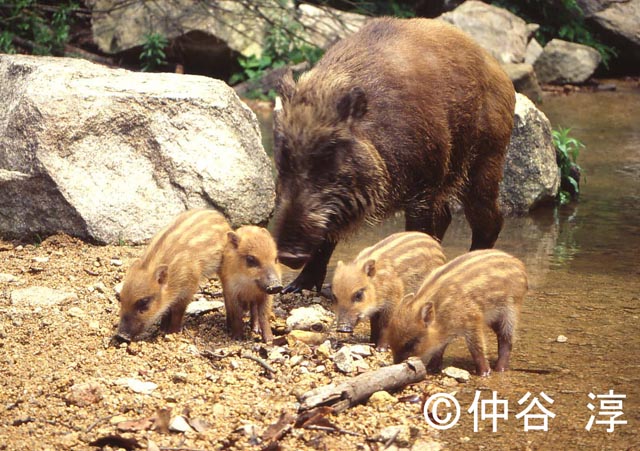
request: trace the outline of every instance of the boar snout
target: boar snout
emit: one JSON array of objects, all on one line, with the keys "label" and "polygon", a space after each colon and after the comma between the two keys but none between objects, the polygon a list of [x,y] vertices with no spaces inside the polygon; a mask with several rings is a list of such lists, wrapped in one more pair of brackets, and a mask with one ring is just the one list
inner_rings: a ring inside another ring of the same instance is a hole
[{"label": "boar snout", "polygon": [[306,253],[299,253],[283,252],[279,252],[278,257],[279,261],[285,265],[293,269],[299,269],[310,259],[311,255]]},{"label": "boar snout", "polygon": [[341,315],[338,315],[337,322],[337,329],[336,327],[337,332],[348,333],[353,333],[357,320],[355,321]]},{"label": "boar snout", "polygon": [[278,275],[274,272],[269,272],[266,276],[256,281],[260,289],[269,294],[275,294],[280,292],[283,288],[281,281]]},{"label": "boar snout", "polygon": [[268,285],[265,289],[265,291],[269,294],[275,294],[281,292],[283,288],[282,284],[278,281],[270,285]]}]

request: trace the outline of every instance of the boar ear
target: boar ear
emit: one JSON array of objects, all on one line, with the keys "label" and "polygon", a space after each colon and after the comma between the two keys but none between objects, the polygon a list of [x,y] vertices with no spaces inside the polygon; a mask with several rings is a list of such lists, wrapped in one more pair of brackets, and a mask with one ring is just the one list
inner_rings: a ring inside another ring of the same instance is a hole
[{"label": "boar ear", "polygon": [[295,83],[293,77],[293,73],[291,69],[288,69],[283,75],[278,85],[277,91],[279,96],[286,101],[289,102],[293,96],[295,89]]},{"label": "boar ear", "polygon": [[428,302],[421,308],[420,313],[421,320],[425,323],[426,327],[427,326],[432,323],[435,318],[435,311],[432,302]]},{"label": "boar ear", "polygon": [[168,265],[164,264],[163,265],[159,265],[156,269],[154,273],[154,277],[156,281],[159,285],[163,285],[167,283],[168,275]]},{"label": "boar ear", "polygon": [[232,231],[227,232],[227,237],[230,244],[236,249],[239,247],[240,238],[238,234]]},{"label": "boar ear", "polygon": [[375,260],[371,259],[364,264],[363,270],[368,277],[374,277],[376,273]]},{"label": "boar ear", "polygon": [[340,120],[347,120],[348,118],[359,119],[364,116],[367,111],[367,100],[366,95],[363,89],[359,87],[354,87],[345,95],[341,98],[337,105],[337,110]]}]

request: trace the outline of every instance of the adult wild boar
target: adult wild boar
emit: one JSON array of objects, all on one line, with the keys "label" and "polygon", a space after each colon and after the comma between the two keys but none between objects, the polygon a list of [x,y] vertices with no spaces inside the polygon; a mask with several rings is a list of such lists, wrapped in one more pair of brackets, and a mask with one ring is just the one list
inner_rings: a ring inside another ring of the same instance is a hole
[{"label": "adult wild boar", "polygon": [[276,167],[278,171],[275,231],[281,262],[293,268],[306,267],[284,291],[320,288],[326,275],[326,267],[337,242],[365,220],[378,220],[398,210],[404,210],[407,229],[425,232],[441,240],[451,220],[448,202],[453,196],[459,199],[472,230],[471,249],[492,248],[504,223],[497,202],[505,155],[513,124],[515,97],[512,82],[492,57],[461,31],[448,24],[434,20],[381,18],[369,22],[359,31],[332,46],[315,67],[295,82],[289,73],[283,78],[280,89],[282,108],[276,115],[274,130]]}]

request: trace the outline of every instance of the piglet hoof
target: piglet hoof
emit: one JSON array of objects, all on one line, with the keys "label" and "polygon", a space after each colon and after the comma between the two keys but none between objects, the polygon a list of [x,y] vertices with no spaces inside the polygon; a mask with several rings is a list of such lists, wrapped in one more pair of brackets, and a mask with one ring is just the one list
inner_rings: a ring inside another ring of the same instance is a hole
[{"label": "piglet hoof", "polygon": [[478,370],[477,372],[478,376],[483,377],[489,377],[491,373],[491,370],[489,369],[485,369],[487,370]]}]

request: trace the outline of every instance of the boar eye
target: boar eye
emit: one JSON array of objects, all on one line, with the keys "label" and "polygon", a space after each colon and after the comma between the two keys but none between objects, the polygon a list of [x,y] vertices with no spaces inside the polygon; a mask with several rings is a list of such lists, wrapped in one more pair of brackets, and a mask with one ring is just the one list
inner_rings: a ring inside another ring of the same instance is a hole
[{"label": "boar eye", "polygon": [[357,303],[357,302],[361,302],[364,298],[364,293],[365,289],[364,288],[359,290],[352,296],[352,302]]},{"label": "boar eye", "polygon": [[261,265],[260,264],[257,258],[251,255],[247,255],[245,259],[246,259],[246,263],[248,267],[258,267]]},{"label": "boar eye", "polygon": [[152,297],[148,297],[142,298],[135,302],[135,308],[139,313],[143,313],[149,309],[151,300],[152,300]]},{"label": "boar eye", "polygon": [[419,337],[414,337],[405,344],[402,349],[402,353],[405,354],[411,354],[414,352],[415,348],[419,341]]}]

